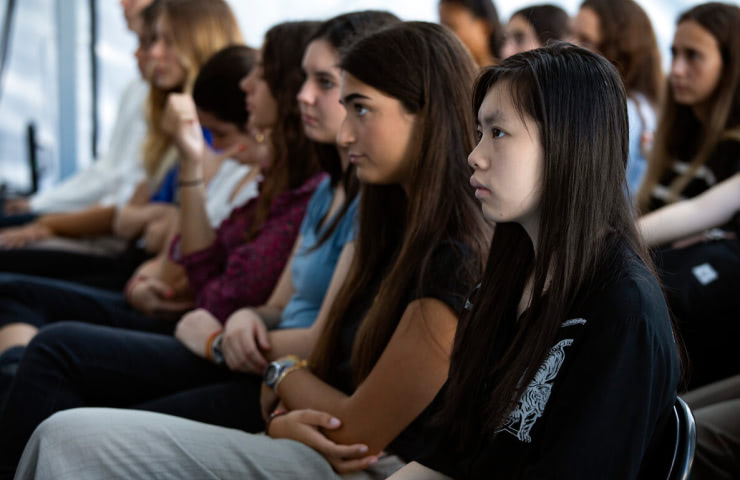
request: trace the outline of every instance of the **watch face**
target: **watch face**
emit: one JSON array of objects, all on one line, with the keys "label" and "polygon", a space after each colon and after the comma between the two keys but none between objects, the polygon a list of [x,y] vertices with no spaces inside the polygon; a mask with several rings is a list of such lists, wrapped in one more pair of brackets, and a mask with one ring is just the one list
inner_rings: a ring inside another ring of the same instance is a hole
[{"label": "watch face", "polygon": [[265,383],[269,386],[273,385],[277,381],[279,374],[279,370],[280,370],[279,366],[274,363],[269,364],[264,376]]}]

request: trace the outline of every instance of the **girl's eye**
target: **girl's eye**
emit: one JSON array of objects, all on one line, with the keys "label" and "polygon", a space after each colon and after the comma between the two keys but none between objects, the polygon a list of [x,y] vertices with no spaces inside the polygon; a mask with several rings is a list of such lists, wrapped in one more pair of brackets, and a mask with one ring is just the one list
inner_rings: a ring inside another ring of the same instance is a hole
[{"label": "girl's eye", "polygon": [[478,141],[479,143],[483,136],[482,132],[480,130],[476,130],[475,135],[477,141]]},{"label": "girl's eye", "polygon": [[353,108],[357,116],[364,116],[368,111],[368,109],[364,106],[360,104],[354,104]]},{"label": "girl's eye", "polygon": [[320,78],[318,82],[321,89],[328,90],[334,87],[335,83],[331,80],[326,78]]},{"label": "girl's eye", "polygon": [[494,127],[491,131],[492,137],[495,139],[502,138],[505,134],[502,130],[495,128]]}]

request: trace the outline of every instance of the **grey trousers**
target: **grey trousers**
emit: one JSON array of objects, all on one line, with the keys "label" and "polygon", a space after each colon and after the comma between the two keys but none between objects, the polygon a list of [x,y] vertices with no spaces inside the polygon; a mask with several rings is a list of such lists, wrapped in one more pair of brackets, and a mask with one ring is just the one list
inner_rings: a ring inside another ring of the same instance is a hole
[{"label": "grey trousers", "polygon": [[27,445],[16,473],[16,479],[153,479],[348,479],[358,480],[386,478],[404,465],[397,456],[385,456],[370,469],[343,476],[338,475],[320,454],[302,443],[284,439],[273,439],[262,434],[248,434],[242,431],[200,423],[168,415],[139,411],[98,408],[83,408],[59,412],[42,423],[36,430]]},{"label": "grey trousers", "polygon": [[719,480],[740,478],[740,375],[705,386],[681,396],[693,410],[697,428],[697,446],[691,480],[703,480],[708,479]]}]

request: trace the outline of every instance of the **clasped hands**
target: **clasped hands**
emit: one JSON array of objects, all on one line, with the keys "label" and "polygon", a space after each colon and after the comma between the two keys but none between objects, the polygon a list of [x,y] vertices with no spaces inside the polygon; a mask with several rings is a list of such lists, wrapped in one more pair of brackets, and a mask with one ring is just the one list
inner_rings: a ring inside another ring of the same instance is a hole
[{"label": "clasped hands", "polygon": [[[175,337],[196,355],[206,358],[206,346],[208,337],[213,333],[223,328],[224,334],[222,348],[227,367],[233,370],[262,375],[268,363],[265,354],[270,348],[267,329],[258,315],[252,309],[241,309],[233,313],[226,322],[225,327],[205,309],[198,309],[188,313],[177,323]],[[326,436],[324,432],[341,428],[341,421],[330,414],[310,409],[299,409],[275,416],[267,425],[267,434],[274,438],[288,438],[301,442],[321,453],[338,473],[347,473],[367,468],[377,462],[380,454],[368,455],[368,447],[362,444],[344,445],[336,443]],[[272,412],[286,410],[281,404],[277,394],[263,383],[260,398],[263,418],[267,420]]]}]

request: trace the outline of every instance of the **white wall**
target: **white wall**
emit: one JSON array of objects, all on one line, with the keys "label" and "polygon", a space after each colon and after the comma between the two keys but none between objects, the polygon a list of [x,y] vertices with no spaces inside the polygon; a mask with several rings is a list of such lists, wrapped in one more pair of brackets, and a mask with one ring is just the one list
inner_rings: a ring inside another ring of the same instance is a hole
[{"label": "white wall", "polygon": [[[20,0],[9,61],[0,104],[0,182],[8,181],[23,188],[27,186],[28,176],[24,138],[26,122],[32,119],[38,124],[44,149],[41,160],[45,165],[47,182],[57,181],[60,171],[86,166],[91,160],[90,83],[88,64],[85,9],[88,0]],[[362,9],[386,9],[407,20],[437,21],[437,0],[228,0],[237,16],[247,42],[259,47],[265,32],[273,25],[286,20],[325,19],[340,13]],[[118,99],[123,89],[137,74],[133,57],[135,38],[125,27],[118,0],[97,0],[99,31],[97,50],[99,62],[99,152],[105,151],[116,112]],[[62,112],[62,120],[57,113],[60,105],[57,54],[57,8],[71,8],[78,10],[78,32],[75,42],[77,67],[75,96],[77,137],[61,144],[77,155],[64,169],[60,169],[57,161],[60,145],[58,136],[67,112]],[[678,13],[700,2],[695,0],[637,0],[652,18],[666,69],[669,61],[669,47]],[[503,22],[518,8],[548,0],[495,0]],[[572,15],[582,0],[556,0],[551,2],[561,6]],[[731,0],[739,5],[740,0]]]}]

